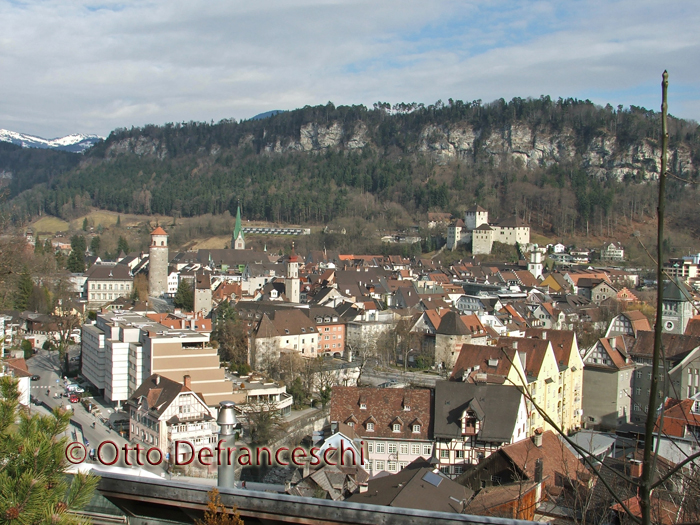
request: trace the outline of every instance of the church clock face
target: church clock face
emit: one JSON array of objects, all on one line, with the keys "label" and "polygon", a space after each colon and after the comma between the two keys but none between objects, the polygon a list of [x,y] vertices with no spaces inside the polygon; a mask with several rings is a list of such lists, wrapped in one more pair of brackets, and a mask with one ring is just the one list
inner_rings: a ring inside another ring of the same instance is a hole
[{"label": "church clock face", "polygon": [[665,326],[666,330],[670,331],[671,330],[674,328],[674,323],[671,321],[667,321],[665,324]]}]

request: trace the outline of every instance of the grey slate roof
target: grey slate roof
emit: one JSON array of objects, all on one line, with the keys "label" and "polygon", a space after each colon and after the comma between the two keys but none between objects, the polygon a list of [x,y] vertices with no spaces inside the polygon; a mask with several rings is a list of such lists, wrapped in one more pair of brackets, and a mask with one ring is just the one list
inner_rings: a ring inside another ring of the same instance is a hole
[{"label": "grey slate roof", "polygon": [[438,381],[435,386],[434,437],[439,438],[461,438],[461,418],[464,411],[470,407],[476,412],[477,416],[481,415],[481,428],[477,440],[501,443],[509,443],[516,424],[522,397],[522,393],[515,386],[478,384],[453,381]]},{"label": "grey slate roof", "polygon": [[687,287],[679,277],[675,277],[672,281],[665,282],[663,294],[663,299],[666,300],[682,302],[692,301],[692,295]]},{"label": "grey slate roof", "polygon": [[472,333],[460,318],[459,314],[453,311],[450,311],[443,316],[438,329],[436,333],[443,335],[472,335]]}]

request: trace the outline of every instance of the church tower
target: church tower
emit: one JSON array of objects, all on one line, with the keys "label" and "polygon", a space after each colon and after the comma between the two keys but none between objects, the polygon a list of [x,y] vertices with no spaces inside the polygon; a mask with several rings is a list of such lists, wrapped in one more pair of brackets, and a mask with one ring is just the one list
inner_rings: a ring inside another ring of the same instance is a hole
[{"label": "church tower", "polygon": [[240,205],[238,205],[234,229],[232,237],[231,248],[238,250],[245,250],[245,241],[241,221]]},{"label": "church tower", "polygon": [[541,279],[543,273],[542,254],[539,250],[538,246],[536,244],[533,250],[530,255],[530,261],[528,264],[528,271],[536,278]]},{"label": "church tower", "polygon": [[149,249],[149,295],[155,297],[161,297],[167,293],[168,261],[169,263],[168,236],[163,228],[158,227],[151,232],[151,243]]},{"label": "church tower", "polygon": [[292,250],[287,262],[286,266],[285,289],[285,293],[288,299],[293,303],[300,303],[300,290],[299,267],[299,258],[295,253],[293,243],[292,245]]},{"label": "church tower", "polygon": [[664,332],[679,334],[683,334],[690,319],[694,316],[693,299],[691,293],[683,281],[676,276],[672,281],[666,281],[663,290],[662,327]]}]

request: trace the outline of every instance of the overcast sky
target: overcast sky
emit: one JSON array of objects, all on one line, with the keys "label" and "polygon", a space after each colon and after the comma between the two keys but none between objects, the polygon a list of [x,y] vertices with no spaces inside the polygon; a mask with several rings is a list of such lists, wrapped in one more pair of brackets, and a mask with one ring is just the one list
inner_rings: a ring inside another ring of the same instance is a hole
[{"label": "overcast sky", "polygon": [[0,0],[0,128],[51,138],[72,133],[95,133],[106,137],[113,128],[196,120],[244,119],[272,109],[289,109],[325,103],[371,105],[375,101],[432,103],[440,99],[484,100],[519,97],[575,97],[603,104],[660,108],[660,76],[665,68],[670,74],[670,113],[700,121],[700,3],[696,0],[569,0],[563,1],[339,0],[219,1],[173,0]]}]

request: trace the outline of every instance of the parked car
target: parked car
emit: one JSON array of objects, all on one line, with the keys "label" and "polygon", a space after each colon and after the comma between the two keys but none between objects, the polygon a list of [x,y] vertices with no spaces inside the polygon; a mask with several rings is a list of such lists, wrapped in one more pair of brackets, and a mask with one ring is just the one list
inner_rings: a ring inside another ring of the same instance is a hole
[{"label": "parked car", "polygon": [[36,381],[40,380],[40,376],[38,375],[32,375],[31,378],[31,380]]},{"label": "parked car", "polygon": [[76,403],[80,402],[80,398],[78,395],[74,394],[72,394],[71,396],[70,394],[69,401],[72,403]]}]

